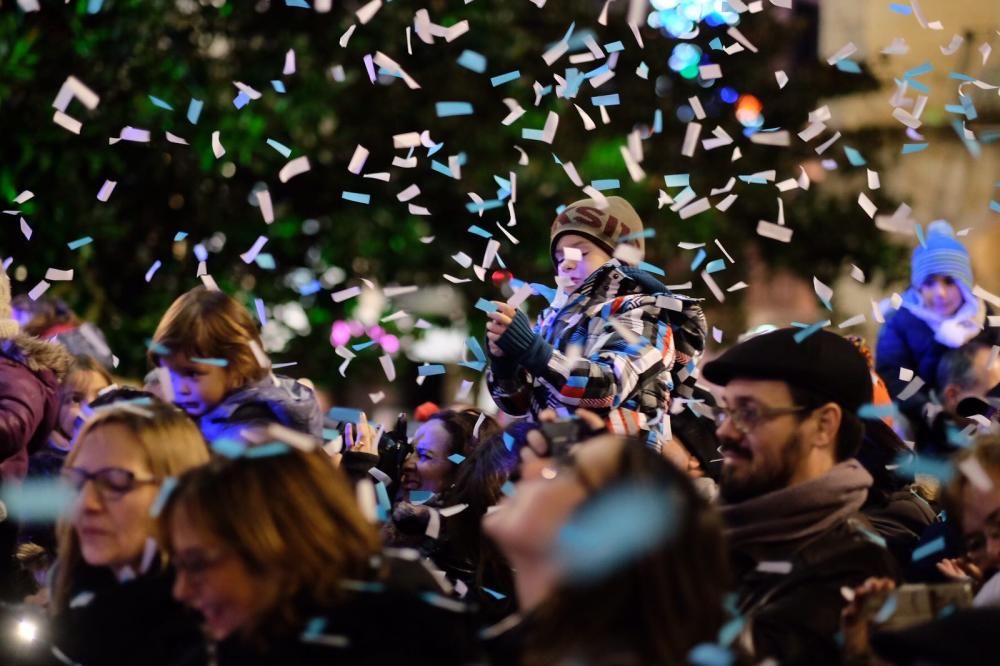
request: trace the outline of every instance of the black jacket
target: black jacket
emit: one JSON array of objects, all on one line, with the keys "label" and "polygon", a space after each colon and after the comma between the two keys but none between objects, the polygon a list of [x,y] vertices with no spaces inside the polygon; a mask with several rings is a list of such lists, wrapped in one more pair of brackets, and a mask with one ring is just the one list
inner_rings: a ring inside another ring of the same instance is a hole
[{"label": "black jacket", "polygon": [[[749,647],[758,661],[771,656],[784,666],[804,665],[813,666],[840,664],[839,648],[834,636],[838,633],[841,610],[845,602],[840,588],[857,586],[870,576],[896,577],[896,569],[890,553],[870,537],[871,529],[859,515],[841,523],[816,537],[802,542],[769,545],[766,549],[756,548],[753,554],[743,551],[733,551],[733,563],[737,578],[738,609],[745,619],[742,639],[743,647]],[[789,563],[792,570],[786,574],[758,571],[758,561]]]}]

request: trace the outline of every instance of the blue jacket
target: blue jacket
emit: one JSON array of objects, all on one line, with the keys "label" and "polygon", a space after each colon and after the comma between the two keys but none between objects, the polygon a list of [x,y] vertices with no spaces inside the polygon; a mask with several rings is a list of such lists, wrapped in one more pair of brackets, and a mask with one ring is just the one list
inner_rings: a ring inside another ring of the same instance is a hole
[{"label": "blue jacket", "polygon": [[273,375],[230,393],[221,403],[198,419],[198,425],[209,444],[224,438],[239,440],[241,430],[249,426],[275,422],[292,429],[322,439],[323,416],[316,398],[312,390],[289,377]]}]

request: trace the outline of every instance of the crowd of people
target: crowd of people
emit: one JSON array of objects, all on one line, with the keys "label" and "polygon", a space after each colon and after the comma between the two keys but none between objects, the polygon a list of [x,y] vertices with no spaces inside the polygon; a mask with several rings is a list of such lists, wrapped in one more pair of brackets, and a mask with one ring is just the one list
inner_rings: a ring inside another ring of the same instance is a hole
[{"label": "crowd of people", "polygon": [[377,428],[363,415],[332,424],[307,384],[275,374],[249,311],[224,292],[199,287],[181,295],[161,318],[148,346],[149,373],[140,388],[114,378],[111,354],[101,332],[54,299],[12,298],[7,276],[0,270],[0,485],[5,499],[34,483],[61,481],[73,492],[55,524],[0,511],[0,645],[4,664],[156,665],[401,664],[510,665],[991,664],[990,627],[1000,619],[1000,394],[999,331],[989,325],[990,307],[974,294],[969,255],[945,222],[934,223],[913,256],[911,287],[887,316],[875,348],[825,329],[788,327],[756,332],[705,363],[707,323],[697,300],[672,293],[639,264],[644,252],[643,223],[627,201],[578,201],[562,210],[550,229],[556,289],[535,291],[549,302],[532,325],[521,302],[494,302],[486,329],[487,383],[499,413],[458,404]]}]

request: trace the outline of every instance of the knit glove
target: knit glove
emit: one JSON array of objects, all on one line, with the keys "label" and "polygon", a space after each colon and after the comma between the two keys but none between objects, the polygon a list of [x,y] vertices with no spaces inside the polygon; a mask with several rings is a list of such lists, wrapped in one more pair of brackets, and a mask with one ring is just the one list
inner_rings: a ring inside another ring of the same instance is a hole
[{"label": "knit glove", "polygon": [[546,367],[553,353],[553,347],[541,337],[533,331],[527,317],[522,311],[518,311],[513,320],[503,335],[497,340],[497,344],[506,356],[534,374],[540,374]]}]

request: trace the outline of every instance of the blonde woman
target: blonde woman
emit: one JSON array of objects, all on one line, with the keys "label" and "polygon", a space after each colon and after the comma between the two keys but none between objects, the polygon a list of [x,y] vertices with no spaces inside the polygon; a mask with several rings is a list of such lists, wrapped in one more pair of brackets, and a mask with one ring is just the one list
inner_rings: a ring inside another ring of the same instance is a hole
[{"label": "blonde woman", "polygon": [[52,641],[56,654],[80,665],[171,664],[199,641],[198,622],[171,598],[172,571],[155,542],[155,504],[165,481],[209,460],[207,447],[196,426],[183,411],[159,402],[147,405],[122,404],[100,409],[81,429],[63,468],[63,476],[78,493],[67,518],[58,527],[58,554],[52,582]]}]

